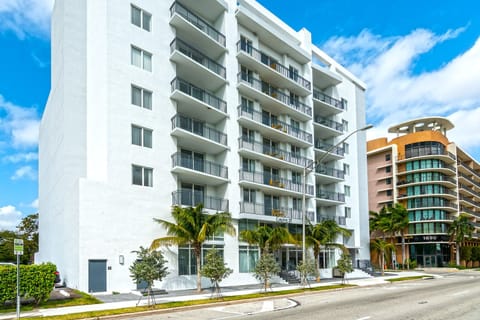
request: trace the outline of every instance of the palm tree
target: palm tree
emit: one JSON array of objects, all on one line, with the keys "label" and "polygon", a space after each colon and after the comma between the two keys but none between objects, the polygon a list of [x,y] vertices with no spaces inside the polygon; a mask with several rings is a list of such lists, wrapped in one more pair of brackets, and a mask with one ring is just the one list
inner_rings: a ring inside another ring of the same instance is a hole
[{"label": "palm tree", "polygon": [[371,241],[370,246],[372,251],[378,253],[379,260],[381,272],[382,277],[384,275],[385,255],[389,250],[393,250],[394,249],[394,245],[382,239],[375,239]]},{"label": "palm tree", "polygon": [[[395,233],[400,233],[401,238],[402,252],[402,265],[405,265],[406,258],[405,239],[405,230],[409,224],[408,211],[403,205],[399,203],[395,203],[395,205],[390,209],[393,221],[392,226],[393,226],[392,231]],[[406,268],[409,268],[408,263]]]},{"label": "palm tree", "polygon": [[167,231],[168,236],[154,239],[149,249],[154,250],[163,245],[190,245],[193,249],[194,254],[196,258],[197,274],[197,292],[201,292],[201,252],[203,243],[209,238],[220,232],[223,232],[233,236],[235,235],[235,229],[232,223],[231,213],[225,212],[221,212],[211,215],[203,212],[203,204],[200,204],[195,207],[186,207],[174,206],[172,210],[172,216],[175,222],[172,222],[160,219],[153,219],[162,225]]},{"label": "palm tree", "polygon": [[335,220],[325,220],[317,224],[313,225],[310,223],[306,231],[306,242],[309,247],[311,246],[313,250],[316,263],[316,267],[318,271],[320,269],[319,262],[319,257],[322,246],[326,248],[331,247],[337,247],[345,251],[345,247],[343,244],[339,244],[335,242],[337,236],[342,235],[346,237],[351,237],[351,231],[339,226]]},{"label": "palm tree", "polygon": [[462,214],[453,221],[449,228],[448,232],[450,236],[450,241],[455,243],[456,247],[456,264],[460,266],[460,248],[466,238],[471,239],[472,235],[475,228],[469,220],[467,215]]},{"label": "palm tree", "polygon": [[279,249],[283,244],[290,243],[294,244],[297,243],[296,239],[291,235],[287,228],[279,226],[273,227],[273,228],[267,225],[261,225],[252,230],[245,230],[241,231],[240,235],[240,239],[246,242],[250,245],[256,245],[259,247],[261,256],[275,250]]}]

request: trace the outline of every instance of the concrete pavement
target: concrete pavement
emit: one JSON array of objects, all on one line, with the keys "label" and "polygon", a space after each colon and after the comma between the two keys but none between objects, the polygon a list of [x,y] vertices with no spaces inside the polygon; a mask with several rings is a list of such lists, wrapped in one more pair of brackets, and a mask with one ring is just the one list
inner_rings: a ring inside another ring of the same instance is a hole
[{"label": "concrete pavement", "polygon": [[[96,297],[105,303],[98,304],[46,309],[40,309],[33,311],[21,313],[21,317],[36,317],[60,315],[94,311],[106,310],[135,307],[139,301],[140,295],[131,293],[133,294],[109,295],[96,295]],[[348,284],[359,286],[371,286],[384,284],[389,282],[387,280],[394,278],[426,275],[426,272],[416,271],[402,271],[404,272],[388,273],[382,277],[376,277],[356,279],[348,279]],[[204,293],[197,294],[194,290],[186,290],[182,291],[174,291],[164,294],[155,296],[156,303],[158,304],[176,301],[187,301],[211,298],[211,292],[207,291]],[[252,308],[252,312],[259,311],[266,308],[273,310],[295,306],[289,298],[271,297],[271,303],[262,303],[243,301],[238,302],[243,304],[242,309],[248,308]],[[261,292],[261,287],[258,285],[222,288],[222,296],[244,295],[248,294]],[[319,282],[310,283],[310,287],[318,287],[332,285],[341,283],[341,279],[323,279]],[[277,291],[290,290],[302,288],[300,285],[279,285],[272,288],[271,291]],[[15,319],[16,317],[15,313],[0,314],[0,320]],[[147,305],[147,298],[143,297],[140,301],[139,306],[143,306]]]}]

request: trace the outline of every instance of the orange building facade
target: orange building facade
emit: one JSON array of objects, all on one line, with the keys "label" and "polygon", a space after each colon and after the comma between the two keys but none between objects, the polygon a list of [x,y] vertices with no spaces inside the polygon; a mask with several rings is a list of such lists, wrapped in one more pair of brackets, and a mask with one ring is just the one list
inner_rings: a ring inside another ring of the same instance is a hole
[{"label": "orange building facade", "polygon": [[[448,229],[453,220],[462,213],[467,214],[476,228],[470,244],[477,244],[480,239],[480,164],[453,142],[448,140],[447,132],[455,126],[447,119],[440,117],[430,117],[408,121],[389,128],[388,132],[397,136],[392,139],[383,138],[367,141],[369,203],[369,210],[378,212],[385,206],[400,202],[409,212],[409,230],[405,230],[407,246],[407,258],[416,261],[419,266],[427,267],[436,266],[445,266],[454,259],[454,252],[449,242]],[[401,263],[401,250],[397,250],[397,261]],[[398,238],[396,244],[398,249],[402,239]]]}]

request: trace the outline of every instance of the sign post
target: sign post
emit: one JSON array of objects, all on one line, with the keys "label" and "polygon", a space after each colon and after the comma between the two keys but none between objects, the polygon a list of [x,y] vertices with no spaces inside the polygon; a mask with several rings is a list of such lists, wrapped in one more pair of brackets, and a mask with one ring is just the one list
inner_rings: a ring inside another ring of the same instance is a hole
[{"label": "sign post", "polygon": [[17,259],[17,286],[16,313],[17,319],[20,319],[20,291],[19,293],[20,276],[19,268],[20,262],[20,255],[23,255],[24,247],[23,240],[21,239],[14,239],[14,254],[16,255]]}]

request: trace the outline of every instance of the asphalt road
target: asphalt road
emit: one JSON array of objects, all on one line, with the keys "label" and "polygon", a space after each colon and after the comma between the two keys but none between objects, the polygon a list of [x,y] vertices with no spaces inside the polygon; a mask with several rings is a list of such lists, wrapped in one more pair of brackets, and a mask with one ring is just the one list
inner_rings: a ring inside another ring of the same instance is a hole
[{"label": "asphalt road", "polygon": [[[305,319],[366,320],[480,320],[480,272],[458,272],[444,275],[436,279],[411,281],[367,287],[361,287],[336,291],[314,293],[292,296],[291,300],[283,299],[274,299],[269,301],[244,303],[221,307],[210,307],[186,311],[153,315],[146,317],[133,317],[129,319],[180,319],[184,320],[225,319],[249,319],[253,320],[264,319],[286,320]],[[284,305],[285,309],[274,311],[270,310],[278,309],[278,304]]]}]

